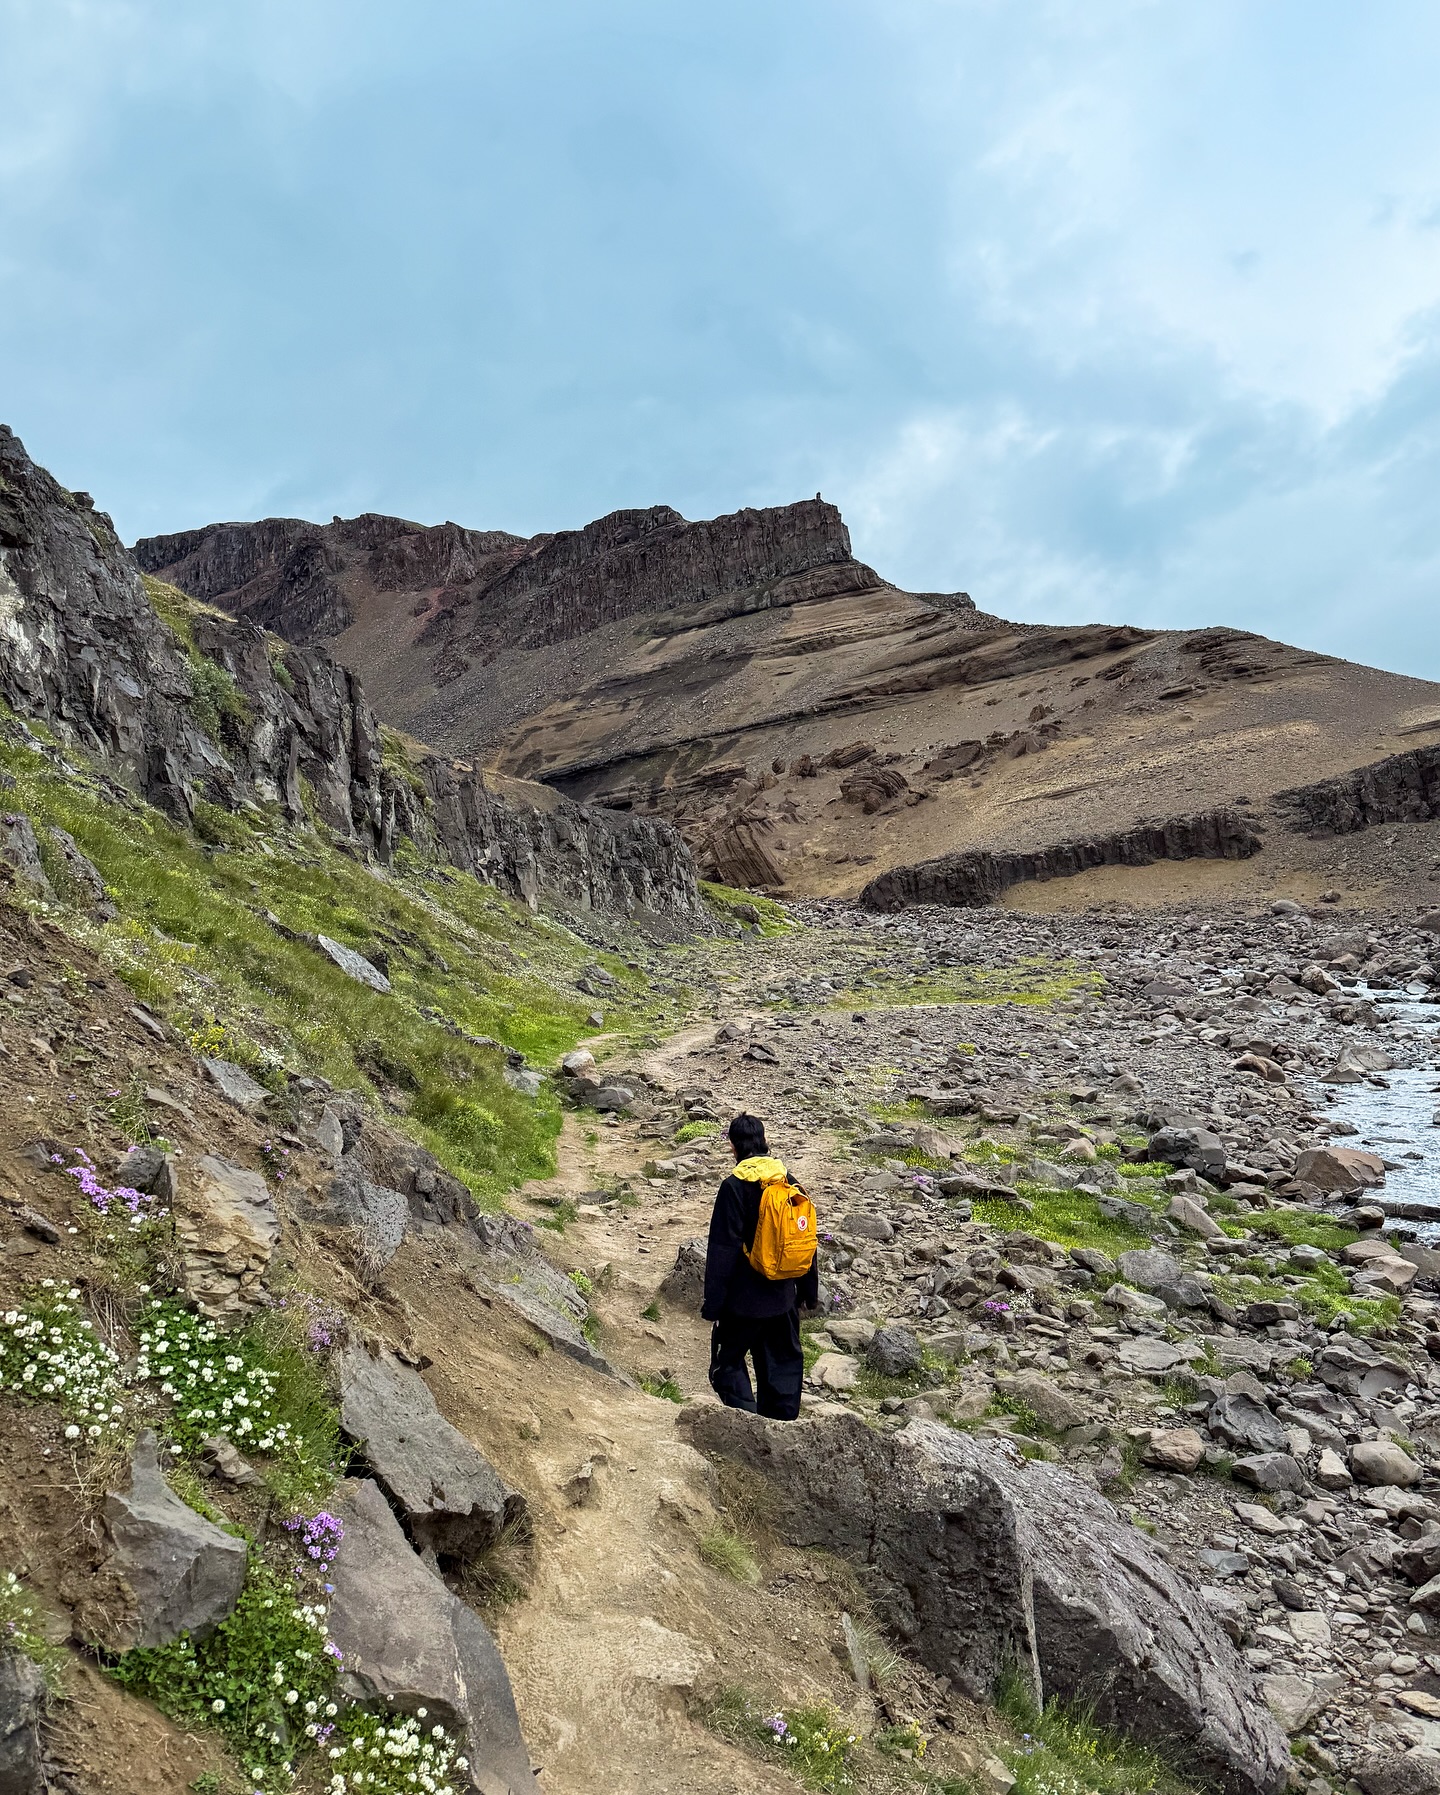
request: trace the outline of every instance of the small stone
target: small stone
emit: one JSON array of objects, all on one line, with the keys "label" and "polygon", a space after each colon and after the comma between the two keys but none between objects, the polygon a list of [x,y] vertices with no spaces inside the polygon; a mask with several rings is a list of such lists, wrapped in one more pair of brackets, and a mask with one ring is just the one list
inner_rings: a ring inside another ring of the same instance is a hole
[{"label": "small stone", "polygon": [[1315,1684],[1306,1679],[1291,1674],[1275,1674],[1262,1677],[1261,1686],[1266,1703],[1286,1733],[1292,1735],[1303,1730],[1325,1704],[1325,1695]]},{"label": "small stone", "polygon": [[1328,1649],[1331,1642],[1330,1626],[1324,1613],[1316,1609],[1288,1613],[1287,1622],[1291,1635],[1299,1644]]},{"label": "small stone", "polygon": [[1329,1446],[1321,1451],[1314,1473],[1315,1482],[1325,1489],[1337,1490],[1349,1487],[1353,1481],[1350,1471],[1341,1457]]},{"label": "small stone", "polygon": [[860,1367],[854,1357],[838,1352],[823,1352],[815,1362],[809,1374],[811,1381],[823,1388],[839,1393],[852,1391],[857,1384]]}]

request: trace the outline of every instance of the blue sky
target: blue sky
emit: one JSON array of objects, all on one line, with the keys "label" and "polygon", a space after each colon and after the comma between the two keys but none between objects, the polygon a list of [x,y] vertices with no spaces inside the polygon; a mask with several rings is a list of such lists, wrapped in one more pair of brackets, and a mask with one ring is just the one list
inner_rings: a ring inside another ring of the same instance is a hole
[{"label": "blue sky", "polygon": [[1405,671],[1440,676],[1440,10],[1406,0],[1364,9],[1323,0],[1083,0],[605,0],[227,0],[0,0],[0,415],[65,482],[91,490],[128,538],[222,518],[380,510],[526,532],[574,526],[615,507],[670,502],[692,517],[823,492],[845,510],[859,555],[904,586],[969,590],[984,607],[1024,619],[1236,624]]}]

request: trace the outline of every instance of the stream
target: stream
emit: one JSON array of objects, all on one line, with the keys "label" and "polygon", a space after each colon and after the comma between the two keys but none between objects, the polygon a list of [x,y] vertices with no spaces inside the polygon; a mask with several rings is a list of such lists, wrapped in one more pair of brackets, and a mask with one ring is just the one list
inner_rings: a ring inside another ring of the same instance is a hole
[{"label": "stream", "polygon": [[1380,1155],[1387,1163],[1386,1186],[1376,1197],[1388,1214],[1413,1223],[1415,1237],[1426,1244],[1440,1243],[1440,1106],[1440,1004],[1425,1000],[1426,987],[1418,986],[1404,990],[1373,988],[1360,984],[1354,995],[1373,999],[1385,1023],[1379,1039],[1398,1058],[1416,1058],[1417,1065],[1397,1065],[1382,1075],[1388,1089],[1365,1083],[1337,1088],[1325,1113],[1354,1125],[1357,1135],[1335,1143],[1365,1148]]}]

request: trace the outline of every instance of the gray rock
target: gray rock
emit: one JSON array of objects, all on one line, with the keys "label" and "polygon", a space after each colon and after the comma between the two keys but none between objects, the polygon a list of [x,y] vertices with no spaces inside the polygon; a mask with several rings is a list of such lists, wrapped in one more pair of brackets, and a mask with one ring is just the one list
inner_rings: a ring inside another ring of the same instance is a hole
[{"label": "gray rock", "polygon": [[347,976],[377,992],[387,994],[392,990],[387,976],[361,954],[321,934],[316,936],[316,943],[322,952]]},{"label": "gray rock", "polygon": [[378,1271],[389,1263],[407,1235],[412,1220],[410,1200],[402,1193],[366,1178],[356,1155],[345,1155],[326,1192],[325,1206],[307,1205],[301,1218],[355,1230],[362,1256],[369,1268]]},{"label": "gray rock", "polygon": [[1262,1688],[1267,1704],[1287,1734],[1295,1734],[1303,1730],[1325,1706],[1328,1698],[1324,1690],[1308,1679],[1286,1673],[1266,1675],[1262,1680]]},{"label": "gray rock", "polygon": [[1360,1759],[1352,1768],[1352,1774],[1366,1795],[1440,1795],[1440,1754],[1420,1749],[1407,1752],[1374,1752]]},{"label": "gray rock", "polygon": [[880,1375],[898,1378],[908,1376],[921,1369],[923,1361],[921,1345],[912,1331],[900,1326],[889,1326],[878,1329],[865,1350],[866,1363]]},{"label": "gray rock", "polygon": [[1227,1394],[1215,1402],[1208,1415],[1209,1430],[1229,1446],[1261,1454],[1288,1451],[1288,1433],[1284,1425],[1274,1417],[1267,1406],[1243,1394]]},{"label": "gray rock", "polygon": [[1084,1424],[1088,1418],[1086,1410],[1048,1378],[1038,1371],[1024,1371],[1016,1375],[1001,1377],[996,1381],[996,1388],[1005,1396],[1024,1405],[1046,1426],[1062,1431]]},{"label": "gray rock", "polygon": [[271,1093],[240,1066],[218,1058],[202,1057],[201,1064],[207,1075],[228,1100],[248,1112],[255,1112],[263,1107]]},{"label": "gray rock", "polygon": [[342,1687],[351,1697],[410,1712],[423,1705],[428,1717],[465,1735],[473,1780],[484,1795],[540,1795],[520,1729],[508,1675],[490,1633],[472,1610],[458,1600],[413,1552],[377,1485],[368,1479],[343,1482],[330,1505],[345,1529],[331,1572],[334,1589],[329,1616],[329,1632],[343,1655]]},{"label": "gray rock", "polygon": [[697,1313],[703,1300],[705,1272],[708,1254],[708,1240],[704,1237],[696,1237],[681,1243],[678,1249],[675,1264],[660,1285],[660,1292],[668,1301]]},{"label": "gray rock", "polygon": [[74,896],[79,906],[95,920],[104,922],[114,920],[118,914],[115,904],[109,897],[100,873],[79,848],[71,835],[63,829],[52,826],[48,831],[54,856],[58,857],[60,870],[56,875],[66,896]]},{"label": "gray rock", "polygon": [[23,812],[0,813],[0,862],[8,865],[19,879],[47,897],[55,896],[40,859],[39,847],[30,818]]},{"label": "gray rock", "polygon": [[1280,1491],[1302,1491],[1307,1487],[1303,1470],[1299,1463],[1285,1451],[1253,1454],[1235,1459],[1231,1470],[1236,1479],[1268,1493]]},{"label": "gray rock", "polygon": [[1343,1340],[1335,1340],[1324,1348],[1315,1362],[1315,1374],[1326,1385],[1347,1395],[1369,1399],[1392,1392],[1402,1392],[1410,1380],[1408,1372],[1385,1358],[1365,1341],[1347,1335]]},{"label": "gray rock", "polygon": [[340,1355],[338,1370],[341,1429],[360,1449],[364,1464],[401,1518],[417,1549],[456,1559],[468,1558],[493,1545],[504,1529],[528,1519],[526,1498],[506,1485],[480,1452],[439,1413],[430,1390],[419,1375],[383,1350],[376,1356],[353,1344]]},{"label": "gray rock", "polygon": [[1208,1308],[1209,1297],[1203,1286],[1169,1254],[1158,1248],[1123,1251],[1116,1260],[1120,1275],[1129,1283],[1160,1297],[1168,1307]]},{"label": "gray rock", "polygon": [[1124,1369],[1139,1375],[1155,1376],[1170,1372],[1186,1361],[1187,1354],[1176,1346],[1148,1335],[1138,1335],[1120,1341],[1116,1348],[1116,1359]]},{"label": "gray rock", "polygon": [[631,1112],[635,1104],[635,1092],[628,1087],[617,1085],[604,1085],[598,1089],[590,1100],[591,1107],[598,1112],[624,1114]]},{"label": "gray rock", "polygon": [[173,1201],[178,1187],[175,1172],[175,1163],[169,1155],[159,1148],[151,1146],[134,1146],[129,1149],[117,1168],[116,1181],[119,1185],[155,1196],[168,1207]]},{"label": "gray rock", "polygon": [[1146,1207],[1123,1198],[1103,1195],[1096,1200],[1096,1206],[1100,1215],[1107,1219],[1123,1222],[1144,1233],[1154,1234],[1157,1224],[1157,1215]]},{"label": "gray rock", "polygon": [[1115,1261],[1098,1248],[1082,1247],[1070,1248],[1070,1257],[1078,1265],[1100,1278],[1113,1279],[1116,1272]]},{"label": "gray rock", "polygon": [[1285,1739],[1212,1611],[1103,1498],[1059,1466],[1019,1462],[1007,1448],[916,1420],[897,1433],[872,1432],[857,1416],[777,1424],[716,1407],[683,1410],[680,1424],[699,1448],[734,1458],[769,1476],[785,1498],[776,1512],[788,1544],[826,1548],[864,1567],[880,1621],[930,1670],[949,1677],[970,1697],[988,1702],[1001,1669],[1017,1664],[1038,1693],[1093,1703],[1098,1718],[1146,1740],[1178,1743],[1205,1773],[1234,1795],[1266,1795],[1283,1784],[1289,1760]]},{"label": "gray rock", "polygon": [[1400,1447],[1387,1439],[1359,1443],[1352,1447],[1350,1455],[1350,1468],[1357,1482],[1372,1486],[1392,1486],[1407,1488],[1419,1481],[1423,1468]]},{"label": "gray rock", "polygon": [[1216,1183],[1224,1177],[1227,1158],[1226,1149],[1219,1136],[1203,1128],[1169,1127],[1160,1130],[1150,1138],[1148,1150],[1150,1158],[1180,1166],[1188,1166],[1201,1176]]},{"label": "gray rock", "polygon": [[852,1213],[844,1216],[839,1223],[838,1232],[860,1239],[868,1239],[884,1244],[894,1240],[894,1228],[890,1221],[882,1216],[859,1213]]},{"label": "gray rock", "polygon": [[203,1462],[211,1473],[238,1487],[249,1487],[257,1485],[263,1480],[226,1435],[221,1434],[204,1439],[201,1446]]},{"label": "gray rock", "polygon": [[1249,1556],[1238,1551],[1218,1549],[1204,1549],[1197,1553],[1198,1560],[1215,1575],[1223,1578],[1240,1577],[1248,1574],[1251,1563]]},{"label": "gray rock", "polygon": [[41,1795],[46,1786],[39,1726],[46,1694],[43,1678],[35,1664],[19,1653],[0,1652],[0,1795]]},{"label": "gray rock", "polygon": [[530,1099],[538,1099],[544,1084],[544,1078],[542,1073],[535,1069],[522,1067],[518,1068],[506,1065],[503,1069],[503,1078],[509,1088]]},{"label": "gray rock", "polygon": [[173,1214],[186,1288],[208,1318],[230,1325],[242,1319],[260,1300],[262,1279],[280,1237],[280,1224],[271,1193],[261,1175],[208,1154],[200,1160],[176,1197]]},{"label": "gray rock", "polygon": [[171,1490],[160,1470],[155,1432],[145,1429],[134,1446],[129,1492],[108,1491],[104,1503],[104,1524],[110,1550],[109,1567],[119,1575],[134,1596],[134,1615],[116,1623],[113,1632],[102,1641],[110,1650],[166,1645],[186,1633],[196,1640],[206,1639],[235,1608],[246,1576],[246,1544],[199,1515]]}]

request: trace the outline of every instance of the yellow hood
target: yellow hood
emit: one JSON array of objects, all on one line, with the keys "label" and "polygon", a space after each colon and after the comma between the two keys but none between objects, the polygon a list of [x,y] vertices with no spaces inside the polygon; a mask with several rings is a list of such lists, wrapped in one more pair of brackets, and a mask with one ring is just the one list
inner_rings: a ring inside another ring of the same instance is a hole
[{"label": "yellow hood", "polygon": [[760,1155],[742,1160],[735,1166],[733,1175],[742,1180],[764,1184],[787,1178],[786,1169],[782,1162],[772,1157]]}]

